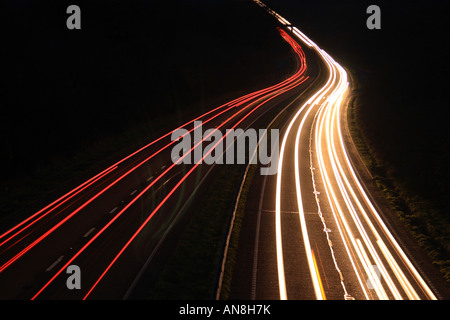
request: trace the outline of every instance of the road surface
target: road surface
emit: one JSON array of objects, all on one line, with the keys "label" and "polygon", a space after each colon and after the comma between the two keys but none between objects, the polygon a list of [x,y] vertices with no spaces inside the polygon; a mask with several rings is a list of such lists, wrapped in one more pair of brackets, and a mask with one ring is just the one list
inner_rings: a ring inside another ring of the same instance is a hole
[{"label": "road surface", "polygon": [[256,2],[277,18],[279,22],[294,34],[312,60],[320,60],[325,71],[319,75],[325,79],[320,85],[316,85],[309,96],[295,102],[295,108],[280,126],[282,139],[280,143],[280,158],[277,176],[253,176],[247,200],[230,295],[230,299],[287,299],[298,300],[353,299],[412,300],[442,298],[447,292],[438,290],[439,280],[433,282],[429,279],[436,270],[427,262],[426,267],[421,267],[423,253],[419,252],[413,257],[403,238],[399,236],[398,229],[385,203],[374,201],[380,198],[355,150],[348,132],[346,117],[350,80],[346,70],[330,56],[285,19],[260,2]]}]

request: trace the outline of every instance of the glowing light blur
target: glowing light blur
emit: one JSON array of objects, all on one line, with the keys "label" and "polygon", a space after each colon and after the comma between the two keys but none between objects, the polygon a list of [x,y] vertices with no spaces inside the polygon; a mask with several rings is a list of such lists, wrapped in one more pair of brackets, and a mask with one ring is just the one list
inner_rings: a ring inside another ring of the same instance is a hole
[{"label": "glowing light blur", "polygon": [[[319,170],[318,174],[322,179],[324,189],[346,253],[357,279],[362,292],[367,299],[375,298],[382,299],[421,299],[411,283],[411,279],[428,299],[437,299],[433,293],[397,242],[379,214],[362,185],[350,160],[344,141],[341,125],[343,109],[349,86],[346,70],[298,29],[294,27],[285,19],[258,0],[254,1],[276,17],[281,24],[291,29],[293,34],[303,43],[314,50],[323,60],[328,69],[329,77],[327,83],[321,88],[304,104],[299,108],[287,127],[280,150],[276,191],[276,208],[275,223],[278,276],[280,299],[287,299],[285,274],[283,256],[281,221],[281,183],[287,138],[298,117],[303,113],[303,118],[298,128],[295,144],[295,171],[297,202],[302,231],[302,238],[306,251],[306,255],[316,298],[321,300],[324,295],[312,250],[310,248],[302,201],[302,192],[300,188],[299,155],[300,134],[307,116],[314,116],[314,141]],[[376,274],[374,265],[380,271],[380,277]],[[346,299],[350,297],[343,284]],[[315,106],[317,113],[311,113]],[[372,287],[368,288],[368,279]]]},{"label": "glowing light blur", "polygon": [[[224,105],[229,107],[226,111],[233,109],[234,113],[219,125],[215,130],[225,126],[235,118],[240,117],[238,121],[230,129],[234,129],[254,112],[269,101],[305,82],[309,78],[302,75],[306,72],[306,63],[303,52],[296,42],[288,35],[284,31],[280,29],[280,33],[287,42],[291,44],[294,51],[298,54],[300,61],[300,66],[296,73],[287,79],[273,86],[254,92]],[[78,257],[105,231],[125,212],[166,174],[176,166],[180,162],[197,148],[201,148],[202,142],[207,140],[213,133],[212,131],[207,135],[202,137],[202,141],[199,141],[186,153],[157,177],[146,187],[134,197],[131,201],[115,214],[107,224],[101,229],[77,252],[58,270],[32,298],[32,300],[36,299],[66,268],[69,265]],[[88,297],[124,252],[159,210],[171,197],[175,192],[190,175],[201,163],[228,134],[228,132],[211,148],[203,155],[203,159],[182,176],[178,182],[165,196],[146,218],[124,245],[86,293],[83,299],[87,299]],[[174,140],[169,145],[175,142]]]}]

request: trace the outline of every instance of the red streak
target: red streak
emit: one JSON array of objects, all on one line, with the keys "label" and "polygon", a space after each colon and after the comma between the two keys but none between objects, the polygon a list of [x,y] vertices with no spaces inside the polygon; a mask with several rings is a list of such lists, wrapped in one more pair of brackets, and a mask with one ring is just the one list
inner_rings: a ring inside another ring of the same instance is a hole
[{"label": "red streak", "polygon": [[[138,235],[156,213],[162,206],[178,188],[197,167],[203,162],[204,158],[210,154],[214,149],[229,133],[228,130],[225,135],[205,154],[199,163],[195,164],[165,197],[146,219],[123,247],[94,284],[88,292],[83,299],[84,300],[89,296],[92,291],[97,285],[117,260],[131,243]],[[252,113],[258,109],[262,105],[288,90],[288,89],[280,92],[269,98],[264,102],[259,105],[253,109],[234,125],[231,129],[235,128]],[[294,87],[299,85],[308,79],[308,77],[294,86]]]},{"label": "red streak", "polygon": [[[215,144],[207,153],[203,155],[203,158],[190,169],[171,190],[151,213],[122,248],[119,252],[100,276],[91,288],[84,297],[83,300],[87,299],[87,298],[110,269],[133,241],[148,223],[157,212],[171,196],[188,177],[203,161],[215,148],[218,145],[224,140],[229,133],[228,129],[225,135],[217,142]],[[236,123],[231,129],[235,128],[249,116],[260,107],[269,101],[280,95],[285,92],[297,86],[306,81],[309,78],[307,77],[301,81],[289,88],[282,90],[258,105],[254,108]],[[297,44],[296,50],[303,52]],[[287,36],[293,41],[287,34],[284,36]],[[303,60],[302,67],[305,61]],[[302,75],[304,71],[299,74]],[[297,79],[299,80],[303,78],[303,77]],[[191,152],[195,147],[190,150]],[[177,160],[181,162],[181,159]],[[145,190],[141,193],[143,193],[147,190]],[[171,167],[175,165],[174,163]],[[212,132],[209,134],[212,135]],[[186,156],[185,154],[183,158]]]},{"label": "red streak", "polygon": [[[205,113],[204,116],[228,105],[233,105],[206,121],[207,122],[236,106],[240,106],[251,100],[268,92],[286,86],[281,90],[254,108],[236,123],[232,128],[234,128],[238,125],[252,113],[261,106],[272,99],[293,88],[299,85],[309,78],[299,77],[306,71],[306,63],[304,54],[300,46],[288,35],[280,29],[280,33],[287,42],[290,43],[294,50],[299,56],[301,60],[301,67],[294,75],[278,84],[246,95]],[[202,143],[203,139],[181,158],[162,173],[154,180],[129,203],[121,210],[62,267],[33,297],[32,300],[36,298],[60,274],[94,241],[135,202],[178,163],[193,150]],[[204,155],[201,161],[193,166],[188,172],[165,197],[155,209],[151,213],[116,256],[86,295],[84,299],[88,296],[119,257],[161,207],[177,189],[197,167],[203,160],[207,156],[215,149],[211,148],[208,153]],[[0,272],[53,231],[91,202],[115,183],[157,154],[177,141],[171,142],[130,170],[76,210],[34,242],[3,266],[0,268]],[[166,137],[176,130],[185,126],[202,117],[202,115],[193,120],[161,137],[118,162],[120,163],[165,137]],[[245,108],[241,109],[219,126],[218,129],[251,105],[249,104]],[[214,147],[229,134],[227,133],[216,143]],[[195,128],[189,131],[193,131]]]}]

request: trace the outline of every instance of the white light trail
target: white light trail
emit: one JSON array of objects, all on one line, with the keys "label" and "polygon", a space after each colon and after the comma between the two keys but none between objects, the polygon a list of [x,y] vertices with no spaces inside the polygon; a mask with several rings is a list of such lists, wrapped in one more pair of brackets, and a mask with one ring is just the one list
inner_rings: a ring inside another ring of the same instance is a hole
[{"label": "white light trail", "polygon": [[[287,138],[301,113],[303,118],[299,125],[295,141],[295,180],[298,209],[303,241],[316,299],[325,298],[320,291],[321,286],[313,259],[304,213],[300,183],[299,145],[301,131],[308,116],[314,116],[315,134],[315,146],[319,170],[327,198],[344,248],[363,294],[368,300],[375,294],[380,299],[404,299],[421,299],[410,280],[417,286],[428,299],[437,299],[400,246],[379,214],[362,185],[349,158],[341,128],[342,112],[348,89],[347,73],[339,64],[298,29],[294,27],[284,18],[267,7],[259,0],[254,1],[277,18],[280,23],[291,29],[293,34],[303,43],[315,51],[323,60],[329,71],[329,77],[327,83],[302,105],[291,120],[285,132],[280,150],[276,191],[276,239],[278,278],[281,299],[287,299],[282,242],[281,217],[281,183]],[[379,279],[374,271],[374,264],[381,274]],[[374,288],[367,288],[367,278]],[[316,113],[310,111],[317,109]],[[333,254],[335,265],[337,263]]]}]

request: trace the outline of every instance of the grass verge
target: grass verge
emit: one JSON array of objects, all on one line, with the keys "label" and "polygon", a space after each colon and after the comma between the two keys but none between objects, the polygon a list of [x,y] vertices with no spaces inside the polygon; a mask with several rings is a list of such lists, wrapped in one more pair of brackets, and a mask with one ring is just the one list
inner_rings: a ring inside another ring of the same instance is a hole
[{"label": "grass verge", "polygon": [[258,168],[258,165],[250,165],[241,191],[235,214],[235,218],[233,223],[229,245],[226,260],[220,296],[220,300],[228,300],[229,295],[231,288],[231,282],[233,275],[234,268],[236,261],[236,257],[239,246],[239,241],[242,222],[244,218],[245,210],[245,206],[248,194],[253,176]]},{"label": "grass verge", "polygon": [[450,241],[448,237],[450,233],[450,225],[448,219],[442,215],[437,205],[431,201],[418,194],[414,193],[405,181],[399,177],[393,176],[390,164],[383,159],[380,153],[376,151],[373,145],[364,133],[365,128],[359,119],[358,99],[359,85],[357,81],[354,81],[353,95],[350,100],[348,108],[348,122],[351,135],[359,153],[365,164],[371,173],[378,188],[382,191],[386,198],[388,204],[393,211],[404,224],[412,235],[431,258],[433,262],[439,269],[448,283],[450,283],[450,261],[449,257],[450,247]]}]

